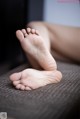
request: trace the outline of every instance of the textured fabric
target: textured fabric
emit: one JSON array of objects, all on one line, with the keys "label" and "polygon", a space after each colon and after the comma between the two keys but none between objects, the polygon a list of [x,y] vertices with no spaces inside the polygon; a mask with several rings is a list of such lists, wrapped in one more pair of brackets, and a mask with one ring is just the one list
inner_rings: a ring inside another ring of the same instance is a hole
[{"label": "textured fabric", "polygon": [[63,76],[63,78],[60,83],[55,84],[51,84],[43,87],[36,90],[28,91],[21,91],[17,90],[12,86],[10,81],[9,80],[9,76],[12,72],[21,71],[21,70],[26,68],[27,67],[25,64],[4,75],[0,77],[0,112],[6,112],[8,113],[8,117],[12,117],[14,119],[80,119],[80,66],[76,64],[72,64],[61,62],[57,62],[58,66],[58,69],[62,72]]}]

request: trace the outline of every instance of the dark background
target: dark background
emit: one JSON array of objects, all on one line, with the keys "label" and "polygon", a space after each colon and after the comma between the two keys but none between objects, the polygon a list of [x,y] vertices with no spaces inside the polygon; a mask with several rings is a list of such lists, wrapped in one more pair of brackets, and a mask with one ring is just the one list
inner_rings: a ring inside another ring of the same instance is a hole
[{"label": "dark background", "polygon": [[17,39],[15,33],[17,29],[20,29],[25,28],[26,24],[31,21],[43,20],[43,0],[34,0],[36,1],[30,0],[0,0],[0,74],[2,74],[9,70],[10,70],[24,62],[27,61],[25,58],[24,54],[22,50],[18,40]]}]

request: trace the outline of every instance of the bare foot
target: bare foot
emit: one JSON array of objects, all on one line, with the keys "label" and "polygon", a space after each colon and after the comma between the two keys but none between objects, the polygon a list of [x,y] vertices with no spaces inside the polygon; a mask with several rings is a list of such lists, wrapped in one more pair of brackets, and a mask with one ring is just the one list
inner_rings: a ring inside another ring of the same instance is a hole
[{"label": "bare foot", "polygon": [[[24,50],[26,55],[28,55],[30,61],[31,59],[32,63],[33,64],[35,65],[38,64],[44,69],[47,70],[55,70],[57,67],[56,63],[54,59],[50,53],[47,47],[46,46],[46,45],[43,38],[39,35],[38,31],[37,31],[34,29],[27,28],[27,33],[24,28],[23,30],[22,28],[22,31],[18,30],[16,33],[17,37],[19,40],[23,49]],[[33,57],[33,61],[32,59]]]},{"label": "bare foot", "polygon": [[62,74],[58,71],[54,70],[56,71],[40,71],[33,69],[27,69],[21,72],[12,74],[10,77],[11,81],[12,81],[14,86],[18,89],[23,90],[29,90],[36,89],[43,86],[53,83],[56,83],[60,81],[62,77]]},{"label": "bare foot", "polygon": [[24,70],[21,72],[12,74],[10,77],[10,79],[13,83],[14,86],[18,89],[25,90],[29,90],[34,89],[47,85],[47,84],[56,83],[60,81],[62,77],[62,74],[58,71],[56,71],[57,66],[55,61],[49,51],[48,48],[47,48],[43,38],[39,35],[38,31],[37,31],[34,29],[32,29],[28,28],[26,33],[25,29],[22,29],[22,31],[18,30],[16,33],[17,37],[19,40],[23,49],[25,52],[25,54],[29,56],[29,59],[34,59],[30,61],[32,62],[35,66],[37,62],[38,67],[39,65],[46,71],[40,71],[33,69],[28,69]]}]

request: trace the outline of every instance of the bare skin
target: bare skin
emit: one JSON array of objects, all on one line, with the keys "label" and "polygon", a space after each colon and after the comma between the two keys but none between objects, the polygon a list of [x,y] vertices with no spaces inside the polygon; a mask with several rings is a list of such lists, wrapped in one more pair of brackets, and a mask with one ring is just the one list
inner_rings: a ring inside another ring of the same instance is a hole
[{"label": "bare skin", "polygon": [[[31,64],[34,69],[32,69],[27,69],[21,72],[12,74],[10,77],[11,81],[12,81],[14,86],[18,89],[25,90],[30,90],[34,89],[47,85],[47,84],[56,83],[60,81],[62,77],[62,74],[58,71],[57,70],[57,66],[55,61],[53,57],[52,59],[52,56],[56,58],[56,59],[68,61],[73,61],[80,62],[80,55],[77,54],[80,54],[80,28],[64,26],[61,25],[51,24],[43,22],[32,22],[28,24],[29,29],[28,27],[25,32],[25,29],[19,30],[16,33],[17,37],[19,40],[23,49],[25,52],[25,54],[28,58]],[[34,70],[37,69],[43,69],[43,71]],[[32,47],[32,51],[31,49]],[[51,56],[51,52],[52,54]]]},{"label": "bare skin", "polygon": [[54,59],[50,53],[48,47],[46,47],[46,45],[42,36],[40,35],[39,35],[38,31],[37,31],[34,29],[27,28],[27,33],[25,29],[22,29],[22,33],[19,29],[16,33],[17,37],[19,40],[23,49],[24,50],[26,55],[32,56],[32,58],[34,58],[41,67],[45,70],[53,70],[57,69],[57,67],[56,63]]},{"label": "bare skin", "polygon": [[11,75],[10,79],[13,81],[13,85],[18,89],[23,90],[29,90],[36,89],[43,86],[53,83],[57,83],[60,82],[60,81],[62,77],[61,73],[60,72],[55,70],[53,71],[41,71],[33,69],[25,69],[27,70],[22,70],[24,71],[17,73],[13,73],[15,74]]},{"label": "bare skin", "polygon": [[17,73],[11,75],[10,78],[13,82],[13,85],[18,89],[25,90],[29,90],[34,89],[47,85],[47,84],[56,83],[60,81],[62,76],[60,72],[56,70],[57,68],[56,62],[55,61],[51,54],[50,55],[49,48],[47,48],[45,43],[43,39],[39,34],[38,31],[37,31],[34,29],[27,28],[27,33],[23,28],[21,32],[19,29],[16,33],[17,34],[17,38],[18,38],[20,42],[22,47],[27,55],[31,55],[45,71],[40,71],[33,69],[27,69],[21,72]]}]

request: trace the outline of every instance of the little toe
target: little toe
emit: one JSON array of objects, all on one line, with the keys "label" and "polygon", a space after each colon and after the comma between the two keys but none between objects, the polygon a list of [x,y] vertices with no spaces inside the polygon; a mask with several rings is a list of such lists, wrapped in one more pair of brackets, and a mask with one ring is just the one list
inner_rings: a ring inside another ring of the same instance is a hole
[{"label": "little toe", "polygon": [[16,86],[20,83],[19,79],[18,81],[13,81],[13,85]]},{"label": "little toe", "polygon": [[19,41],[22,42],[24,38],[24,37],[23,33],[19,30],[17,30],[16,33],[16,35]]},{"label": "little toe", "polygon": [[31,33],[34,34],[36,33],[36,30],[35,29],[31,29]]},{"label": "little toe", "polygon": [[11,75],[9,76],[11,77],[9,77],[11,81],[16,81],[21,79],[21,72],[17,73],[15,73]]},{"label": "little toe", "polygon": [[27,28],[26,30],[28,34],[31,33],[31,28]]}]

